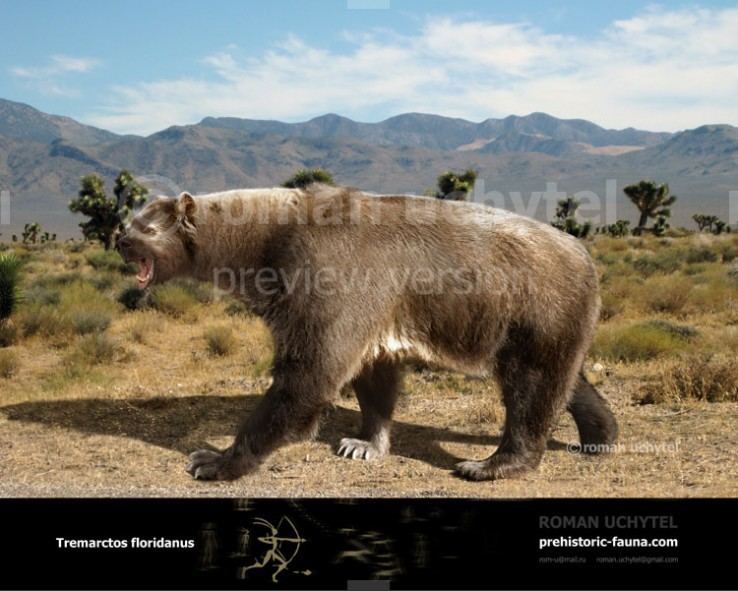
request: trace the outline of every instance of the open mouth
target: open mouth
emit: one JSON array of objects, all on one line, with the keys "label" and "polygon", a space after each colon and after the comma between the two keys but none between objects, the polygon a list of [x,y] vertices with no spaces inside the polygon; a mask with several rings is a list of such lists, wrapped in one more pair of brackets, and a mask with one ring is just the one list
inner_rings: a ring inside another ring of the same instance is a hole
[{"label": "open mouth", "polygon": [[154,260],[149,258],[142,258],[138,260],[139,271],[136,277],[139,289],[143,289],[147,287],[153,278],[154,274]]}]

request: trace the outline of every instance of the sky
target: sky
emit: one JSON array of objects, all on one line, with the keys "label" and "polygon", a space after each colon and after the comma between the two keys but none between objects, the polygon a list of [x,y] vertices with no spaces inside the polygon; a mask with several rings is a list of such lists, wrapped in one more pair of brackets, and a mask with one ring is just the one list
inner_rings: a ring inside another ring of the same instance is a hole
[{"label": "sky", "polygon": [[657,131],[675,131],[710,123],[738,124],[738,3],[721,1],[652,3],[629,0],[552,1],[414,0],[277,0],[260,2],[245,0],[176,1],[0,0],[0,96],[119,133],[149,134],[170,126],[194,123],[209,115],[299,121],[332,112],[362,121],[378,121],[403,112],[432,113],[475,121],[540,111],[564,118],[584,118],[609,128],[633,127]]}]

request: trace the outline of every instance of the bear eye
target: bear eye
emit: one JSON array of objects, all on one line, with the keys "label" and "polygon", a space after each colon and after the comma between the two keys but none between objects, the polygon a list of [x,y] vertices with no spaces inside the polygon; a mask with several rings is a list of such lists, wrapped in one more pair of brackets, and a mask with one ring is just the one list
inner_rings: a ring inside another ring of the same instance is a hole
[{"label": "bear eye", "polygon": [[156,232],[155,228],[151,226],[147,226],[147,227],[143,229],[143,233],[150,235],[154,234]]}]

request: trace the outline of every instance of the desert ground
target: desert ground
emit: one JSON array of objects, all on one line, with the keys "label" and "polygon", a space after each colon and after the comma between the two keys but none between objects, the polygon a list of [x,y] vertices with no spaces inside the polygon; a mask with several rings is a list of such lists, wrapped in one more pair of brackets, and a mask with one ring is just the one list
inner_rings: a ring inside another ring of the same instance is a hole
[{"label": "desert ground", "polygon": [[0,333],[0,496],[166,496],[189,497],[222,496],[312,497],[336,496],[491,497],[677,497],[738,495],[738,261],[738,235],[676,234],[668,237],[589,238],[587,245],[600,266],[603,295],[602,321],[586,365],[587,374],[608,399],[621,425],[619,444],[606,456],[585,456],[572,449],[578,440],[572,418],[561,416],[540,469],[519,480],[476,483],[460,480],[451,473],[457,460],[489,456],[498,442],[505,415],[495,382],[416,366],[408,367],[393,433],[392,455],[376,462],[351,461],[334,455],[340,437],[353,435],[359,423],[358,405],[347,391],[326,416],[318,439],[286,447],[268,459],[259,472],[230,483],[198,482],[185,473],[186,454],[205,445],[226,447],[240,417],[254,407],[268,385],[272,345],[264,325],[235,300],[217,295],[208,285],[184,281],[154,288],[145,298],[133,289],[134,279],[117,255],[86,242],[0,245],[22,259],[22,301]]}]

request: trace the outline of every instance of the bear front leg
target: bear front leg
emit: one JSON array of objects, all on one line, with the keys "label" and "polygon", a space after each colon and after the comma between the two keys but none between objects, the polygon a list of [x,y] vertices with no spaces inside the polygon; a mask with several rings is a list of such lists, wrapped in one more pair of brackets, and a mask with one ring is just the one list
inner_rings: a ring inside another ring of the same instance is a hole
[{"label": "bear front leg", "polygon": [[316,434],[322,413],[332,398],[331,393],[334,389],[327,380],[322,380],[316,375],[310,376],[294,367],[289,371],[275,372],[274,381],[255,411],[241,424],[233,445],[221,452],[207,449],[196,451],[189,456],[189,463],[186,469],[194,478],[204,480],[233,480],[256,470],[269,454],[286,443],[312,437]]}]

